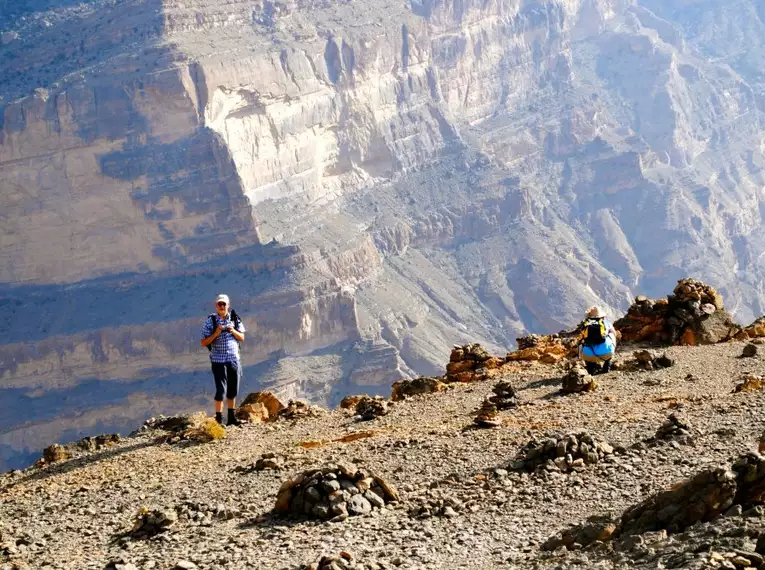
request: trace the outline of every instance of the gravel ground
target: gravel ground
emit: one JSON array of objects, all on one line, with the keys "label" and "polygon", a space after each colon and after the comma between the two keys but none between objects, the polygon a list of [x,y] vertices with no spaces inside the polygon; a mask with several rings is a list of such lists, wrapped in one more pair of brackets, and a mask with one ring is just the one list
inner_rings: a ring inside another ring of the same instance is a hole
[{"label": "gravel ground", "polygon": [[[506,375],[516,389],[521,405],[501,413],[503,424],[495,429],[474,429],[471,422],[493,382],[457,385],[443,393],[420,396],[395,404],[387,416],[360,423],[346,410],[332,410],[317,418],[231,428],[225,440],[204,444],[158,443],[156,431],[125,439],[115,447],[61,463],[0,476],[0,568],[156,568],[292,569],[344,550],[370,568],[595,568],[728,567],[695,555],[691,563],[719,566],[673,566],[643,544],[623,550],[542,553],[539,547],[549,536],[592,515],[617,514],[650,494],[666,488],[706,467],[721,465],[757,447],[762,428],[763,391],[731,393],[742,373],[765,374],[765,362],[760,358],[739,358],[744,344],[732,343],[718,346],[667,349],[675,366],[648,372],[613,372],[598,377],[597,391],[565,397],[558,394],[562,369],[536,364],[509,370]],[[400,491],[402,501],[338,523],[275,517],[271,512],[280,484],[298,471],[338,463],[362,465],[386,478]],[[508,468],[522,446],[534,437],[582,430],[615,446],[618,451],[601,463],[573,472],[516,473]],[[185,503],[196,521],[182,517],[165,532],[142,541],[125,537],[141,507],[178,512]],[[692,444],[632,445],[650,438],[673,411],[681,415],[693,428]],[[694,528],[688,540],[741,532],[742,526],[756,526],[763,517],[733,513],[728,518]],[[246,469],[265,453],[275,453],[285,461],[283,469],[258,471]],[[667,554],[683,552],[685,539],[679,535],[662,543]],[[330,441],[363,430],[374,430],[370,437],[347,443]],[[300,442],[330,442],[306,449]]]}]

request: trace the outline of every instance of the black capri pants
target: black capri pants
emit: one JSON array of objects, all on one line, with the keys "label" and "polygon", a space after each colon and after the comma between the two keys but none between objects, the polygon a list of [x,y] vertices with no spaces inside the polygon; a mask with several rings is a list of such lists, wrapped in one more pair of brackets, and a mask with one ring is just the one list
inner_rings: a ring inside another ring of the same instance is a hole
[{"label": "black capri pants", "polygon": [[239,389],[241,374],[241,367],[238,361],[233,362],[217,363],[215,362],[211,363],[216,389],[214,400],[222,403],[225,391],[226,399],[233,399],[237,396]]}]

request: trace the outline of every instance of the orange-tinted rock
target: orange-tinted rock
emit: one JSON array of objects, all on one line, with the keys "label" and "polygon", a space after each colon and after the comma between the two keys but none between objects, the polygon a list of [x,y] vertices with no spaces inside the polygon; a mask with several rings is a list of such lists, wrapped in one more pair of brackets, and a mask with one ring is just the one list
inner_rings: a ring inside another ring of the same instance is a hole
[{"label": "orange-tinted rock", "polygon": [[470,371],[474,369],[477,363],[471,360],[464,360],[456,362],[453,361],[448,363],[446,369],[448,375],[454,375],[459,374],[466,371]]},{"label": "orange-tinted rock", "polygon": [[354,409],[360,400],[366,396],[360,395],[345,396],[342,400],[339,406],[343,409]]},{"label": "orange-tinted rock", "polygon": [[[247,414],[252,414],[253,418],[248,421],[272,421],[276,419],[278,415],[285,407],[277,397],[273,393],[267,391],[255,392],[250,394],[244,399],[237,412],[238,418],[241,410],[242,417]],[[265,417],[256,420],[256,416],[262,416],[262,411],[257,405],[262,405],[266,412]],[[243,417],[239,419],[246,419]]]},{"label": "orange-tinted rock", "polygon": [[257,423],[269,421],[271,418],[267,408],[263,403],[259,402],[240,406],[236,411],[236,415],[238,419],[253,423]]},{"label": "orange-tinted rock", "polygon": [[409,396],[421,394],[440,392],[446,389],[446,385],[439,378],[425,377],[421,377],[410,380],[403,380],[395,382],[392,387],[392,394],[391,399],[394,401],[399,401],[404,399]]},{"label": "orange-tinted rock", "polygon": [[695,333],[692,329],[688,328],[683,332],[680,341],[680,345],[691,346],[695,346],[698,344]]}]

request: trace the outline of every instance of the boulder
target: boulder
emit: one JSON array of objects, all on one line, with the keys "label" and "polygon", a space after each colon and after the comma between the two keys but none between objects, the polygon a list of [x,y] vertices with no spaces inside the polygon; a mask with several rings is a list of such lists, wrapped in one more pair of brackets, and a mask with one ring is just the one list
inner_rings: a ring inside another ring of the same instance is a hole
[{"label": "boulder", "polygon": [[238,419],[246,421],[255,422],[274,421],[285,408],[283,404],[273,393],[266,391],[260,391],[248,394],[241,403],[236,413]]},{"label": "boulder", "polygon": [[748,358],[755,357],[758,352],[758,346],[752,343],[748,343],[743,349],[741,357]]},{"label": "boulder", "polygon": [[446,385],[439,378],[427,377],[420,377],[410,380],[401,380],[394,383],[392,387],[392,394],[391,399],[394,401],[400,401],[408,397],[420,394],[424,394],[440,392],[446,389]]},{"label": "boulder", "polygon": [[388,414],[390,410],[391,403],[379,396],[374,398],[368,396],[364,396],[357,402],[355,410],[356,415],[361,417],[362,420],[369,421]]},{"label": "boulder", "polygon": [[361,399],[368,396],[362,395],[351,395],[343,398],[340,403],[340,409],[355,409],[356,406]]}]

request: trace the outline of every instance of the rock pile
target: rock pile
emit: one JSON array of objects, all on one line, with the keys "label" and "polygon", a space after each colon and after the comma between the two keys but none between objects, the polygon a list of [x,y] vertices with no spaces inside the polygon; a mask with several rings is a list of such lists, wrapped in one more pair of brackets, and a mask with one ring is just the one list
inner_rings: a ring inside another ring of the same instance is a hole
[{"label": "rock pile", "polygon": [[632,358],[623,362],[617,363],[613,369],[628,371],[649,371],[672,367],[676,362],[665,353],[659,356],[654,356],[652,352],[648,350],[640,350],[633,352]]},{"label": "rock pile", "polygon": [[480,427],[484,427],[488,428],[493,427],[498,427],[502,425],[502,420],[499,416],[499,413],[496,405],[487,397],[478,411],[476,418],[474,420],[474,424]]},{"label": "rock pile", "polygon": [[492,389],[493,395],[489,397],[489,401],[495,405],[498,410],[504,410],[516,407],[518,404],[518,399],[510,381],[499,381]]},{"label": "rock pile", "polygon": [[272,470],[276,471],[284,469],[286,466],[285,457],[272,453],[264,453],[257,459],[255,463],[245,466],[239,466],[233,469],[234,472],[239,473],[248,473],[268,470]]},{"label": "rock pile", "polygon": [[326,412],[320,407],[311,405],[299,400],[290,400],[285,408],[279,412],[279,418],[287,420],[297,420],[322,416]]},{"label": "rock pile", "polygon": [[585,466],[597,463],[614,453],[614,448],[607,442],[598,440],[585,432],[580,432],[574,434],[558,435],[542,440],[534,439],[527,443],[520,451],[509,467],[514,470],[531,472],[540,469],[564,472],[583,470]]},{"label": "rock pile", "polygon": [[341,465],[320,469],[312,469],[299,474],[283,483],[278,492],[274,512],[280,514],[304,515],[321,519],[343,520],[349,516],[368,514],[375,508],[383,508],[387,503],[399,501],[399,496],[396,490],[384,479],[370,472]]},{"label": "rock pile", "polygon": [[421,394],[440,392],[448,387],[443,383],[440,378],[428,377],[419,377],[411,380],[402,380],[395,382],[392,386],[392,394],[391,398],[394,402],[403,400],[408,397]]},{"label": "rock pile", "polygon": [[637,297],[625,316],[614,323],[615,328],[619,331],[624,342],[645,342],[665,344],[680,344],[687,345],[712,344],[746,336],[742,328],[734,322],[724,308],[722,297],[711,287],[693,279],[681,279],[672,293],[666,300],[650,300],[643,296]]},{"label": "rock pile", "polygon": [[688,445],[693,444],[692,428],[688,422],[680,418],[676,413],[672,413],[668,418],[658,429],[655,435],[645,442],[650,444],[662,442],[673,441],[683,445]]},{"label": "rock pile", "polygon": [[204,503],[189,501],[184,501],[180,505],[176,506],[175,510],[180,520],[188,521],[191,526],[210,526],[214,520],[231,520],[241,516],[241,512],[238,508],[232,507],[228,507],[222,504],[215,505]]},{"label": "rock pile", "polygon": [[266,391],[260,391],[258,392],[250,393],[242,402],[236,411],[236,417],[241,421],[253,423],[272,421],[276,420],[285,407],[282,403],[273,393]]},{"label": "rock pile", "polygon": [[516,338],[518,349],[507,354],[506,361],[538,361],[549,364],[554,364],[568,357],[576,357],[577,353],[578,330],[551,335],[538,335],[534,334]]},{"label": "rock pile", "polygon": [[655,494],[638,504],[626,509],[618,521],[602,517],[597,521],[589,521],[566,530],[550,539],[543,545],[544,549],[551,550],[562,546],[579,548],[588,546],[597,540],[602,541],[660,531],[665,531],[670,534],[682,532],[697,523],[713,520],[736,504],[744,507],[762,502],[765,495],[765,457],[757,454],[746,454],[737,459],[731,466],[704,470],[672,489]]},{"label": "rock pile", "polygon": [[41,464],[49,464],[68,459],[84,454],[108,448],[120,442],[121,438],[119,434],[104,434],[94,437],[86,437],[76,442],[64,445],[54,444],[44,449],[42,459],[38,462],[38,466]]},{"label": "rock pile", "polygon": [[569,367],[562,379],[561,391],[565,394],[570,394],[594,391],[597,387],[597,382],[578,361]]},{"label": "rock pile", "polygon": [[450,356],[450,361],[447,365],[444,380],[448,382],[473,382],[486,380],[496,374],[496,370],[504,364],[504,360],[492,356],[479,344],[468,344],[463,346],[454,346]]},{"label": "rock pile", "polygon": [[387,401],[383,398],[378,396],[373,398],[368,396],[363,396],[357,403],[355,407],[355,413],[364,421],[369,421],[388,414],[390,410],[391,403]]},{"label": "rock pile", "polygon": [[177,522],[178,517],[173,510],[149,510],[143,507],[136,515],[133,527],[126,533],[128,537],[137,540],[149,539],[166,532]]}]

